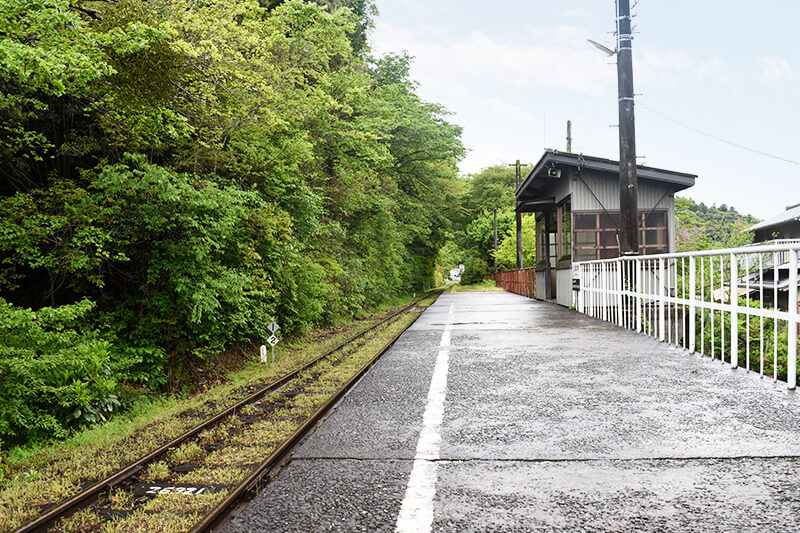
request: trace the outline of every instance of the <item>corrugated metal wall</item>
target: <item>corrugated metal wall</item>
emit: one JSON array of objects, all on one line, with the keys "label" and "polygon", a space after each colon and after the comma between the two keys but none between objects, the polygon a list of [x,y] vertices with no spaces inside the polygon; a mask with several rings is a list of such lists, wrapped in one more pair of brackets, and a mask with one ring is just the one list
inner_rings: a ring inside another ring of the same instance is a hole
[{"label": "corrugated metal wall", "polygon": [[[591,189],[606,209],[610,211],[619,209],[619,185],[617,180],[609,178],[607,174],[603,176],[591,171],[582,171],[582,181],[576,178],[572,183],[572,211],[594,211],[603,210],[601,206],[586,186]],[[659,208],[667,208],[672,201],[669,196],[662,198],[664,194],[672,191],[672,186],[668,184],[661,184],[647,180],[640,180],[638,184],[639,188],[639,209],[653,209],[660,200]]]},{"label": "corrugated metal wall", "polygon": [[534,293],[534,297],[538,299],[544,300],[546,297],[546,290],[545,271],[536,271],[535,274]]},{"label": "corrugated metal wall", "polygon": [[[615,211],[619,209],[619,185],[617,179],[610,179],[607,174],[603,175],[590,170],[584,170],[581,174],[581,180],[570,175],[569,179],[572,191],[571,206],[573,212],[582,211],[602,211],[603,207],[609,211]],[[670,245],[670,251],[675,251],[674,200],[672,195],[673,185],[655,182],[648,180],[640,180],[638,184],[639,189],[638,202],[639,210],[666,209],[668,213],[668,237]]]},{"label": "corrugated metal wall", "polygon": [[572,281],[572,269],[567,269],[557,270],[557,279],[556,284],[557,288],[556,295],[557,303],[566,307],[573,305],[572,298],[573,300]]}]

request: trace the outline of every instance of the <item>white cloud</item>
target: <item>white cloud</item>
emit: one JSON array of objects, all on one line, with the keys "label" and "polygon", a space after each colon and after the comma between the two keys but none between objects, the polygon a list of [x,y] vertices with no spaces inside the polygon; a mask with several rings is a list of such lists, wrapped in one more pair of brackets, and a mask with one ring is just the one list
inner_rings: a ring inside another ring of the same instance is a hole
[{"label": "white cloud", "polygon": [[693,68],[696,75],[701,81],[714,80],[723,85],[729,87],[734,87],[738,85],[737,76],[731,70],[727,62],[718,56],[713,56],[697,62],[696,61]]},{"label": "white cloud", "polygon": [[771,56],[764,56],[759,58],[759,62],[761,69],[759,79],[764,82],[775,82],[790,81],[794,79],[794,75],[793,70],[788,61],[782,58]]},{"label": "white cloud", "polygon": [[504,80],[509,86],[527,88],[561,89],[582,93],[597,93],[604,86],[614,86],[615,73],[597,52],[585,45],[585,34],[576,28],[564,27],[532,33],[529,39],[512,42],[499,40],[481,31],[474,31],[466,35],[446,40],[433,38],[429,27],[425,35],[378,22],[375,34],[380,36],[380,41],[375,43],[376,52],[384,52],[406,50],[416,58],[412,73],[424,87],[442,87],[455,82],[465,84],[489,80]]},{"label": "white cloud", "polygon": [[514,121],[521,122],[525,122],[531,120],[532,116],[531,113],[512,103],[493,97],[487,99],[488,108],[495,113],[505,116]]},{"label": "white cloud", "polygon": [[562,13],[564,17],[577,18],[585,18],[589,16],[589,12],[582,8],[578,7],[574,7],[566,10]]},{"label": "white cloud", "polygon": [[684,75],[692,66],[692,62],[685,50],[655,50],[647,48],[634,48],[634,76],[636,80],[674,83],[680,75]]},{"label": "white cloud", "polygon": [[[579,94],[597,95],[616,86],[616,73],[612,58],[606,58],[588,44],[585,30],[571,26],[562,26],[554,28],[527,28],[525,39],[509,41],[478,31],[459,36],[448,36],[445,29],[427,25],[412,31],[379,22],[375,35],[381,38],[375,45],[376,52],[382,53],[405,50],[415,57],[412,75],[426,88],[438,91],[454,85],[466,86],[490,80],[497,85],[529,89],[549,89],[564,90]],[[724,77],[724,66],[717,57],[695,63],[685,50],[661,50],[646,48],[635,48],[634,75],[637,82],[675,83],[690,72],[703,79],[713,75],[720,79]]]},{"label": "white cloud", "polygon": [[568,45],[573,47],[582,49],[588,46],[587,41],[588,35],[584,30],[571,26],[562,26],[564,25],[553,28],[549,28],[530,27],[528,39],[540,41],[542,45],[547,44],[552,46],[553,44]]},{"label": "white cloud", "polygon": [[695,71],[700,79],[706,79],[716,77],[727,72],[727,64],[718,56],[713,56],[695,64]]}]

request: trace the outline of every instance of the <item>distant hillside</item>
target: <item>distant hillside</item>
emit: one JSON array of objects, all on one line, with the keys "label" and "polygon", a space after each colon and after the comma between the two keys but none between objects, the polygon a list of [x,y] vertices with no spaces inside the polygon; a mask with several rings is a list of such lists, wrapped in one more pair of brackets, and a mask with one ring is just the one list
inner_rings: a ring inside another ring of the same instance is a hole
[{"label": "distant hillside", "polygon": [[676,223],[676,246],[678,252],[719,248],[724,248],[741,246],[752,242],[752,234],[744,231],[747,227],[759,222],[757,218],[737,212],[735,208],[723,204],[718,207],[714,206],[707,206],[702,202],[698,204],[687,198],[675,197]]}]

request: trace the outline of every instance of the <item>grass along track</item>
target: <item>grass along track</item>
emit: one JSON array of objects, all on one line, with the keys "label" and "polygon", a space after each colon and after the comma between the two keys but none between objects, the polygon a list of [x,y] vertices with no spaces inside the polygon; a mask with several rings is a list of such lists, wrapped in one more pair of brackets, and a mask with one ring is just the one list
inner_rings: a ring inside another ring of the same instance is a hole
[{"label": "grass along track", "polygon": [[346,382],[390,340],[418,316],[418,310],[400,312],[379,324],[371,326],[342,348],[301,371],[292,381],[281,389],[238,406],[235,413],[201,432],[193,438],[151,459],[149,465],[135,476],[115,481],[111,491],[105,488],[95,504],[61,521],[54,531],[186,531],[214,506],[265,457],[275,450]]},{"label": "grass along track", "polygon": [[[153,450],[184,433],[227,406],[233,405],[285,374],[307,363],[346,340],[371,328],[391,314],[391,310],[374,318],[361,321],[356,325],[320,334],[301,347],[282,354],[273,365],[266,367],[255,364],[245,371],[237,373],[230,382],[213,388],[203,395],[185,400],[173,400],[158,403],[143,414],[120,417],[105,426],[88,431],[65,443],[46,448],[14,464],[0,487],[0,531],[11,531],[25,523],[35,519],[43,513]],[[107,498],[122,503],[126,498],[121,492],[112,492]],[[63,524],[62,530],[79,530],[78,522]],[[213,500],[215,496],[208,495],[191,501],[191,505],[198,505],[205,499]],[[431,297],[417,302],[422,306],[433,301]],[[151,507],[158,507],[161,503],[153,502],[145,510],[149,512]],[[142,524],[140,530],[147,530],[149,521]],[[278,434],[282,433],[280,425],[275,427]],[[181,498],[177,495],[164,500]]]}]

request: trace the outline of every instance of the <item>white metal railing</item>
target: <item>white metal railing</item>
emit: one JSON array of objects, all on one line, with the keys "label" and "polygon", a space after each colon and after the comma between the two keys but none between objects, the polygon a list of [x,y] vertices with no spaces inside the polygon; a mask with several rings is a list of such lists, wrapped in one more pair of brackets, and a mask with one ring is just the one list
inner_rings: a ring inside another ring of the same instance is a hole
[{"label": "white metal railing", "polygon": [[789,241],[737,248],[621,258],[575,263],[580,286],[575,298],[578,312],[613,323],[728,363],[734,368],[741,366],[777,380],[785,380],[789,389],[794,389],[797,381],[797,351],[800,317],[798,307],[798,261],[800,242]]},{"label": "white metal railing", "polygon": [[[788,262],[789,250],[792,247],[788,246],[785,249],[775,254],[768,254],[763,263],[764,268],[770,268],[775,264],[784,264]],[[800,244],[800,239],[777,239],[774,240],[746,245],[742,248],[749,249],[757,246],[772,245],[787,245]]]}]

